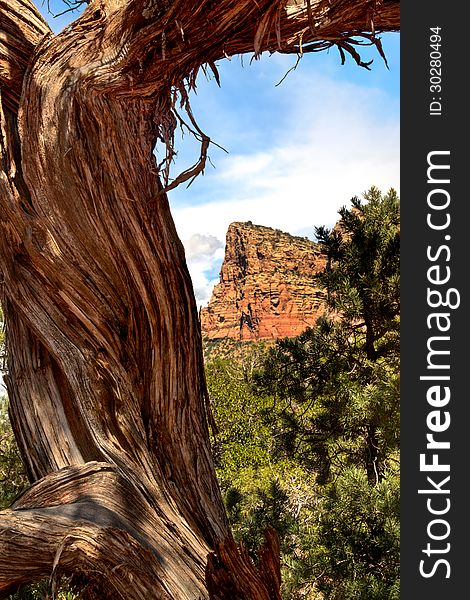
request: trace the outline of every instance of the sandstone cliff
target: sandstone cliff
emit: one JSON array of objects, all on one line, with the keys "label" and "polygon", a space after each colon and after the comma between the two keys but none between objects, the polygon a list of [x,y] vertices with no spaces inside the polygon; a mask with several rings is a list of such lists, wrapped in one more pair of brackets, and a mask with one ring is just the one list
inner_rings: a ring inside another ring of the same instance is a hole
[{"label": "sandstone cliff", "polygon": [[323,290],[317,287],[313,276],[325,267],[325,258],[315,243],[305,238],[296,237],[280,231],[248,223],[233,223],[229,226],[226,238],[225,256],[220,274],[220,282],[215,286],[209,305],[201,310],[201,326],[203,336],[208,339],[230,338],[240,340],[259,340],[298,335],[308,327],[314,325],[317,319],[324,311],[325,295]]}]

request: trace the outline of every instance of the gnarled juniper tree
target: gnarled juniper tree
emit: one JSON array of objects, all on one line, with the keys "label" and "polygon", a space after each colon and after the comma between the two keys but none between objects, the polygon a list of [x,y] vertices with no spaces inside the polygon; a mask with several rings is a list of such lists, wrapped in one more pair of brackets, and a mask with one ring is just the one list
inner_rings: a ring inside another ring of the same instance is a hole
[{"label": "gnarled juniper tree", "polygon": [[171,160],[173,133],[179,121],[176,105],[178,97],[201,144],[201,156],[195,167],[177,177],[172,186],[197,174],[203,167],[209,141],[192,117],[187,94],[203,64],[216,70],[214,61],[239,53],[286,52],[305,54],[335,45],[361,63],[354,41],[363,38],[380,46],[376,32],[399,29],[399,3],[395,0],[197,0],[91,0],[80,18],[55,37],[30,0],[0,1],[0,201],[2,301],[7,326],[8,386],[11,420],[32,486],[10,510],[0,513],[0,597],[24,582],[65,572],[89,580],[88,596],[131,599],[150,598],[182,600],[243,598],[278,599],[280,582],[275,536],[269,535],[256,567],[232,541],[210,454],[201,345],[196,306],[181,244],[177,236],[167,201],[167,164],[157,165],[153,150],[158,139],[166,145]]}]

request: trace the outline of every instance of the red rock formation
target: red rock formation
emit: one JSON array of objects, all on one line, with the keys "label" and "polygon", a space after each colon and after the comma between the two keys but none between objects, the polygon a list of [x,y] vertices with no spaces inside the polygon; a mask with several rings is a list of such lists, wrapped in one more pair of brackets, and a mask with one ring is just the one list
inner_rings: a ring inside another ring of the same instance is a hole
[{"label": "red rock formation", "polygon": [[225,255],[220,274],[220,282],[215,286],[209,305],[201,310],[201,324],[203,336],[208,339],[232,338],[239,340],[250,340],[271,339],[298,335],[308,327],[314,325],[318,317],[324,313],[325,292],[317,287],[314,275],[324,269],[326,260],[317,244],[305,238],[293,236],[277,230],[248,223],[231,223],[227,231]]}]

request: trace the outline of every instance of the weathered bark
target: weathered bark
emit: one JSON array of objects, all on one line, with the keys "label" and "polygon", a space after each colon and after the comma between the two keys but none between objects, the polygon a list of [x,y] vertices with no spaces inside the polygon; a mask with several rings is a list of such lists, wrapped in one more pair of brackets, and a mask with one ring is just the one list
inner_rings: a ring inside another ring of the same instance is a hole
[{"label": "weathered bark", "polygon": [[[207,1],[93,0],[75,24],[55,38],[29,0],[0,1],[1,167],[0,171],[2,300],[7,324],[8,386],[12,424],[31,480],[37,482],[10,510],[0,514],[0,598],[22,583],[58,573],[81,574],[99,588],[101,597],[194,600],[198,598],[272,600],[280,597],[278,546],[273,533],[269,533],[257,567],[233,544],[211,458],[200,334],[194,297],[182,247],[175,230],[165,192],[165,170],[157,165],[153,152],[157,139],[171,147],[176,122],[176,90],[191,118],[184,84],[193,85],[199,66],[236,53],[270,51],[309,52],[335,44],[354,55],[350,36],[399,28],[398,2],[353,0],[319,1],[229,0]],[[200,133],[202,145],[200,165],[176,181],[193,176],[203,164],[208,139]]]}]

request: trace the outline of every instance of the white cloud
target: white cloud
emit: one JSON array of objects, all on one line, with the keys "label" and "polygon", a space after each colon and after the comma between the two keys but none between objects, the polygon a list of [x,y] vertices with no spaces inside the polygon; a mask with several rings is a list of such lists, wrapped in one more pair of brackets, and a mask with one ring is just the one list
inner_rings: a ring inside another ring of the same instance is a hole
[{"label": "white cloud", "polygon": [[[222,257],[221,247],[228,225],[234,221],[248,221],[303,235],[318,225],[332,225],[337,219],[337,211],[355,195],[360,195],[374,184],[385,192],[391,187],[399,188],[399,122],[396,101],[381,91],[331,79],[321,75],[313,78],[298,77],[294,88],[289,90],[289,101],[282,101],[282,117],[275,124],[277,136],[267,135],[269,142],[260,146],[258,138],[263,136],[263,129],[248,132],[257,142],[252,150],[247,144],[229,156],[221,155],[216,162],[217,170],[208,168],[204,177],[195,181],[192,189],[179,191],[172,199],[173,214],[180,237],[187,240],[188,261],[199,303],[204,303]],[[239,126],[244,127],[241,116]],[[216,248],[215,239],[221,244]]]},{"label": "white cloud", "polygon": [[218,273],[224,254],[224,244],[213,235],[205,235],[198,233],[183,241],[185,249],[187,263],[190,271],[194,289],[198,305],[205,305],[209,300],[213,287],[218,280],[213,276]]},{"label": "white cloud", "polygon": [[213,255],[217,249],[221,248],[224,245],[214,235],[204,235],[197,233],[192,235],[189,239],[184,242],[187,260],[197,261]]}]

